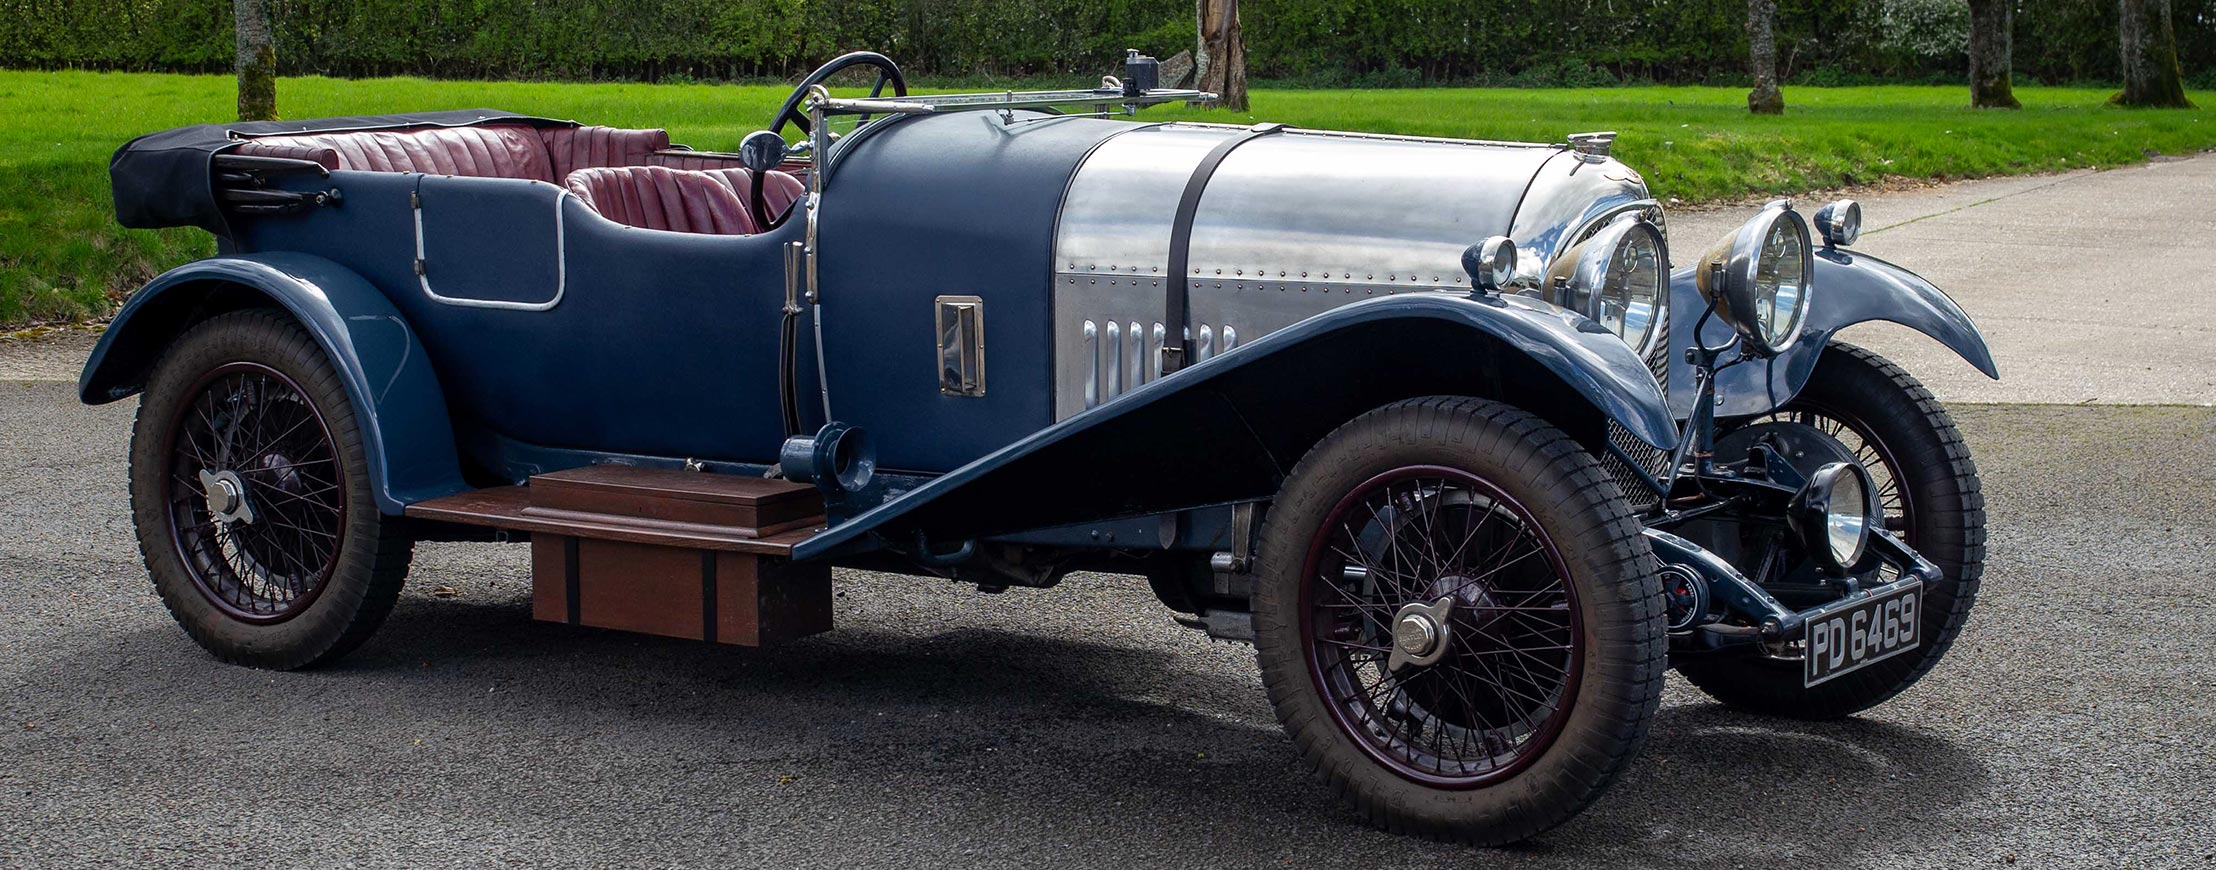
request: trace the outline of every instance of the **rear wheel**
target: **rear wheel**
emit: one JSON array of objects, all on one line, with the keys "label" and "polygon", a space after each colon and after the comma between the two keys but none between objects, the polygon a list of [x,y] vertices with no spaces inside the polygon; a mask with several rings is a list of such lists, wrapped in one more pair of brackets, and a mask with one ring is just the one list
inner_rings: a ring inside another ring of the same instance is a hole
[{"label": "rear wheel", "polygon": [[1653,559],[1619,491],[1595,461],[1564,434],[1534,416],[1496,402],[1434,397],[1391,405],[1358,418],[1331,434],[1299,462],[1268,514],[1260,549],[1254,604],[1259,663],[1275,711],[1309,766],[1374,822],[1389,829],[1479,845],[1520,841],[1561,823],[1593,801],[1637,751],[1657,707],[1664,673],[1665,635]]},{"label": "rear wheel", "polygon": [[1888,700],[1921,678],[1944,656],[1965,624],[1982,576],[1985,547],[1984,501],[1975,464],[1948,413],[1924,386],[1899,366],[1868,350],[1837,342],[1827,348],[1803,391],[1778,411],[1746,422],[1808,425],[1841,442],[1872,475],[1887,528],[1940,568],[1943,579],[1927,585],[1923,594],[1920,648],[1813,687],[1805,687],[1801,660],[1769,655],[1689,661],[1678,669],[1690,682],[1724,704],[1749,711],[1790,718],[1825,719],[1853,714]]},{"label": "rear wheel", "polygon": [[331,660],[362,643],[383,620],[397,598],[413,547],[394,522],[380,515],[371,493],[358,424],[338,375],[313,339],[300,326],[275,311],[251,310],[216,317],[190,330],[164,355],[143,395],[133,433],[130,476],[133,513],[140,546],[155,587],[174,617],[195,641],[226,662],[281,669],[305,667]]}]

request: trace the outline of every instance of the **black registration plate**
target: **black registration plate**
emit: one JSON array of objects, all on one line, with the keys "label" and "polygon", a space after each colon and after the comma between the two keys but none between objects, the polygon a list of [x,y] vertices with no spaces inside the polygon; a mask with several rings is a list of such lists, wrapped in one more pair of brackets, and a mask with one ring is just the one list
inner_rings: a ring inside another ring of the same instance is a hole
[{"label": "black registration plate", "polygon": [[1918,647],[1922,583],[1912,579],[1866,597],[1840,602],[1807,619],[1804,637],[1804,686],[1814,686]]}]

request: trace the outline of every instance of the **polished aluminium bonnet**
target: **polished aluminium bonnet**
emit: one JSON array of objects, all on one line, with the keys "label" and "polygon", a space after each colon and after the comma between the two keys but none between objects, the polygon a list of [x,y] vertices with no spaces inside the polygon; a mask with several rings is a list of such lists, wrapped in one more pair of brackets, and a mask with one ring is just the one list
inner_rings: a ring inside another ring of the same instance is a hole
[{"label": "polished aluminium bonnet", "polygon": [[[1196,209],[1188,256],[1189,316],[1196,362],[1329,309],[1366,298],[1407,292],[1470,291],[1470,279],[1459,264],[1464,249],[1490,236],[1551,232],[1550,244],[1564,227],[1519,227],[1518,213],[1536,176],[1559,156],[1598,182],[1605,167],[1580,163],[1562,146],[1288,130],[1252,138],[1230,152],[1208,180]],[[1085,159],[1070,184],[1055,234],[1056,419],[1065,419],[1159,377],[1173,217],[1187,183],[1209,152],[1248,127],[1174,123],[1136,127],[1103,142]],[[1584,199],[1558,222],[1575,221],[1591,201],[1586,183],[1571,185]]]}]

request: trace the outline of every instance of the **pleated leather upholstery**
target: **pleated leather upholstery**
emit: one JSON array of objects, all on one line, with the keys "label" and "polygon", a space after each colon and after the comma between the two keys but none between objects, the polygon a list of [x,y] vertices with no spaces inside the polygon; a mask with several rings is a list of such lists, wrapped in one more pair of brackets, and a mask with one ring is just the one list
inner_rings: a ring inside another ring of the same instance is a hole
[{"label": "pleated leather upholstery", "polygon": [[233,152],[245,156],[267,157],[306,160],[321,164],[326,169],[338,169],[342,168],[337,150],[327,145],[299,142],[291,138],[269,138],[249,141]]},{"label": "pleated leather upholstery", "polygon": [[[794,176],[784,172],[774,170],[769,173],[768,185],[763,192],[768,213],[772,218],[783,213],[792,203],[804,196],[804,185]],[[715,177],[733,189],[743,203],[749,199],[753,182],[753,172],[744,168],[723,168],[703,171]]]},{"label": "pleated leather upholstery", "polygon": [[547,147],[536,129],[520,126],[480,126],[394,131],[368,131],[276,137],[251,140],[235,151],[241,155],[284,157],[313,160],[331,169],[404,172],[465,176],[522,178],[553,182],[557,180]]},{"label": "pleated leather upholstery", "polygon": [[655,151],[668,149],[670,145],[669,133],[660,129],[626,129],[596,126],[571,128],[550,128],[539,131],[551,160],[554,177],[565,179],[576,170],[589,167],[632,166],[649,164]]},{"label": "pleated leather upholstery", "polygon": [[701,171],[738,167],[743,165],[735,155],[701,153],[682,150],[674,150],[655,154],[646,161],[649,165],[658,165],[676,169]]},{"label": "pleated leather upholstery", "polygon": [[[742,164],[736,156],[717,153],[699,153],[680,150],[669,150],[652,154],[646,162],[652,165],[666,166],[671,168],[702,171],[741,168]],[[791,178],[804,189],[804,184],[798,182],[797,177],[782,170],[776,170],[775,175]],[[805,163],[789,162],[785,165],[797,171],[804,167]],[[770,192],[774,198],[777,193],[777,186],[774,181]]]},{"label": "pleated leather upholstery", "polygon": [[681,232],[742,236],[757,231],[742,197],[723,179],[712,173],[676,170],[658,166],[590,167],[571,173],[565,186],[588,206],[614,222],[634,227]]},{"label": "pleated leather upholstery", "polygon": [[[590,127],[542,129],[512,125],[312,134],[254,139],[239,147],[237,154],[310,160],[332,169],[516,178],[563,183],[585,203],[613,221],[634,227],[709,234],[749,234],[758,231],[747,205],[754,174],[722,158],[680,162],[697,168],[671,168],[672,155],[655,153],[670,148],[667,131]],[[765,204],[772,216],[782,214],[804,194],[804,185],[790,173],[772,171],[765,192]]]}]

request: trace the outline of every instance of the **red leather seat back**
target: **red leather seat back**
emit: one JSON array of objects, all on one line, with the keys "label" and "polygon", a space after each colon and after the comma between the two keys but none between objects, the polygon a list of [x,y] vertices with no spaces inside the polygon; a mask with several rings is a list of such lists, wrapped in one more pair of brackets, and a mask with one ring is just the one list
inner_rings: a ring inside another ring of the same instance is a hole
[{"label": "red leather seat back", "polygon": [[710,173],[675,170],[657,166],[625,166],[621,167],[590,167],[575,171],[567,178],[566,187],[587,205],[606,218],[628,226],[669,231],[742,236],[757,231],[742,197],[724,180]]},{"label": "red leather seat back", "polygon": [[654,152],[671,148],[668,132],[660,129],[626,129],[596,126],[552,128],[539,130],[550,158],[555,178],[567,179],[575,170],[589,167],[634,166],[650,163]]},{"label": "red leather seat back", "polygon": [[[768,176],[768,183],[764,190],[765,205],[768,213],[772,218],[784,213],[791,204],[800,199],[805,193],[804,185],[795,177],[785,172],[772,170]],[[702,171],[706,174],[713,176],[733,189],[743,202],[749,199],[753,182],[753,172],[744,168],[722,168]]]},{"label": "red leather seat back", "polygon": [[310,159],[332,169],[421,173],[466,176],[520,178],[554,182],[557,178],[545,143],[535,128],[498,125],[390,131],[368,131],[275,137],[248,141],[235,152],[244,155]]}]

